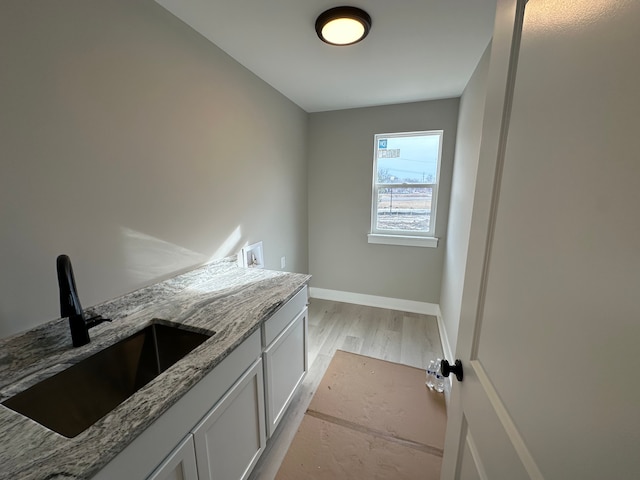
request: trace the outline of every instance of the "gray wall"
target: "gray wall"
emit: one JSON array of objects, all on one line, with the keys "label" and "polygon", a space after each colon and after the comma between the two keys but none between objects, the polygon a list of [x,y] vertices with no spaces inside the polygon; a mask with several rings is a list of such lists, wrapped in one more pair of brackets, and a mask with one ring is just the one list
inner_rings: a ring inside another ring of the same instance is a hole
[{"label": "gray wall", "polygon": [[0,207],[0,336],[5,336],[59,316],[55,260],[59,253],[71,255],[82,304],[90,306],[215,258],[235,253],[245,242],[264,241],[266,267],[279,270],[281,256],[287,257],[287,270],[307,272],[307,114],[151,0],[124,1],[72,0],[44,1],[4,0],[0,8]]},{"label": "gray wall", "polygon": [[[310,114],[309,145],[309,267],[313,277],[310,286],[334,290],[433,303],[439,302],[442,266],[446,241],[446,229],[459,99],[442,100]],[[444,129],[444,137],[436,235],[442,239],[438,248],[425,248],[367,244],[367,237],[370,227],[373,146],[374,133]]]},{"label": "gray wall", "polygon": [[448,241],[446,246],[442,280],[442,290],[439,302],[446,336],[452,350],[455,349],[461,310],[462,294],[470,232],[472,212],[481,138],[486,90],[486,84],[490,53],[490,44],[485,51],[462,95],[460,104],[450,208],[449,212]]}]

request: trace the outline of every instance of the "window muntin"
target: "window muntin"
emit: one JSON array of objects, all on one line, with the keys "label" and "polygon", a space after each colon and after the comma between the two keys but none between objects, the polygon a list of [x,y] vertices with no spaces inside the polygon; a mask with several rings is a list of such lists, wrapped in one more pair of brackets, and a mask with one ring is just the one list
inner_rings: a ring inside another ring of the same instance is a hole
[{"label": "window muntin", "polygon": [[375,135],[371,234],[434,237],[435,222],[442,139],[443,131],[422,131],[415,132],[392,133]]}]

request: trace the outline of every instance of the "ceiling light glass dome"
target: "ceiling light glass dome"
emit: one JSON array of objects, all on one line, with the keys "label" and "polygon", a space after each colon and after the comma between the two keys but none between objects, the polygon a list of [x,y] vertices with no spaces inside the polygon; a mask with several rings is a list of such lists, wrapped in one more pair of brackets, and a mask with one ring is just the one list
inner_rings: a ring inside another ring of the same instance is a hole
[{"label": "ceiling light glass dome", "polygon": [[320,39],[328,44],[342,46],[351,45],[360,41],[366,37],[371,27],[371,19],[369,15],[361,9],[354,7],[343,6],[333,8],[324,12],[317,18],[315,26],[316,31]]}]

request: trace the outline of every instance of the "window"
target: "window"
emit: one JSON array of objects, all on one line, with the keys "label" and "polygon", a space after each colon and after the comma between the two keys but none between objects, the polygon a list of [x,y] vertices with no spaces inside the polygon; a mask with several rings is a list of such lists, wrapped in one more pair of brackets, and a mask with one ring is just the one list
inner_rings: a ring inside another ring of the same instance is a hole
[{"label": "window", "polygon": [[443,131],[422,131],[375,135],[373,170],[373,183],[370,243],[380,243],[436,247],[437,240],[434,236],[435,228],[438,184],[440,164]]}]

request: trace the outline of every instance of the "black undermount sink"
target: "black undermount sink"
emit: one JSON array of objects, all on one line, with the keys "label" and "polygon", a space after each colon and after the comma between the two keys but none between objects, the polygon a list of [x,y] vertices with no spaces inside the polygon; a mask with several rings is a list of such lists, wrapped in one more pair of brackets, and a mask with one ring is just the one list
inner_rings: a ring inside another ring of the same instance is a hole
[{"label": "black undermount sink", "polygon": [[34,385],[28,389],[2,402],[5,406],[30,418],[50,429],[69,438],[77,436],[111,411],[152,380],[177,362],[213,335],[199,333],[163,323],[154,323],[125,339]]}]

